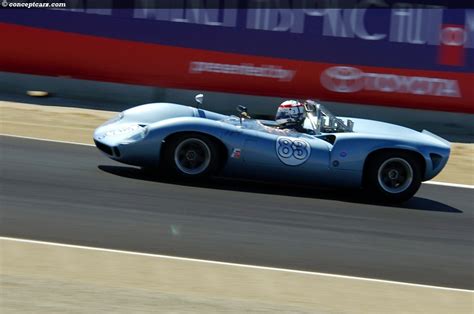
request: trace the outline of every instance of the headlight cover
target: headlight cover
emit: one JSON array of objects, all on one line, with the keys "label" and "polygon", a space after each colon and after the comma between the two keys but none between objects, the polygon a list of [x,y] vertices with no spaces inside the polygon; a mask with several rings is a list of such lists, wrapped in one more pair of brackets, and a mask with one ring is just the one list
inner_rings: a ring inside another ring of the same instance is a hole
[{"label": "headlight cover", "polygon": [[149,129],[148,126],[140,126],[140,131],[134,134],[128,138],[122,143],[124,144],[128,144],[139,141],[145,138],[148,133],[149,133]]},{"label": "headlight cover", "polygon": [[109,125],[119,121],[124,118],[124,114],[125,113],[121,112],[120,113],[111,119],[107,121],[103,124],[101,125],[104,126]]}]

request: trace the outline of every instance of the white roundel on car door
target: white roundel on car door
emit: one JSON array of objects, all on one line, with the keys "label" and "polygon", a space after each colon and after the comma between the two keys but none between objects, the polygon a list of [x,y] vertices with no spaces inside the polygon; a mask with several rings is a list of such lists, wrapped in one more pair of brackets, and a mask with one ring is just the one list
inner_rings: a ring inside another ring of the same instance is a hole
[{"label": "white roundel on car door", "polygon": [[276,143],[276,153],[280,161],[287,165],[292,166],[297,166],[302,164],[307,161],[311,153],[311,149],[309,144],[304,140],[300,139],[296,139],[288,137],[278,137]]}]

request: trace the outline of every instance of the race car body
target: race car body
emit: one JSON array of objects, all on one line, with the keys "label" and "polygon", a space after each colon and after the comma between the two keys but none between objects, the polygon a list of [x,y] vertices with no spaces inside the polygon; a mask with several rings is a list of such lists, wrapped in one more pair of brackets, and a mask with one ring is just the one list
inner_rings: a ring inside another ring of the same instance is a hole
[{"label": "race car body", "polygon": [[395,125],[371,120],[336,117],[321,105],[313,101],[305,101],[306,116],[304,123],[304,131],[283,128],[275,121],[251,119],[242,106],[238,116],[228,116],[192,107],[169,103],[152,103],[128,109],[95,130],[94,137],[95,145],[110,158],[120,162],[145,168],[154,168],[158,166],[179,176],[187,178],[203,177],[216,174],[225,176],[309,184],[371,189],[383,200],[398,202],[407,200],[415,194],[422,181],[430,180],[440,172],[446,164],[450,153],[449,142],[425,130],[421,132]]}]

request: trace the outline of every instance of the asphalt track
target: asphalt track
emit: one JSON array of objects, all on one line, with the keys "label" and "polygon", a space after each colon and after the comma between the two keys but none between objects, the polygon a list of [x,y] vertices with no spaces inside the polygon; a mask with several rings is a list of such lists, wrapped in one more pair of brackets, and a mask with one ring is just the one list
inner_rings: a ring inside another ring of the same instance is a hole
[{"label": "asphalt track", "polygon": [[416,197],[402,206],[387,206],[369,203],[355,192],[320,190],[219,179],[194,185],[147,176],[137,169],[118,164],[108,159],[93,147],[0,136],[1,156],[0,235],[29,239],[238,263],[313,271],[467,289],[474,289],[474,226],[473,189],[428,185],[423,185]]}]

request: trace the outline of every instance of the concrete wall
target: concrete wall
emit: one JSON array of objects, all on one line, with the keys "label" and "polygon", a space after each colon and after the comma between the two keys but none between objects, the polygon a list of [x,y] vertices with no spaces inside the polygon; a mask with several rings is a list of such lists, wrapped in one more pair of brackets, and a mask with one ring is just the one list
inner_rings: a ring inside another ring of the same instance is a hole
[{"label": "concrete wall", "polygon": [[[64,77],[54,77],[29,75],[5,72],[0,72],[0,98],[4,100],[41,103],[47,105],[62,105],[105,110],[120,111],[140,104],[154,102],[173,102],[195,106],[194,95],[203,92],[205,96],[203,108],[227,114],[236,113],[235,106],[240,105],[247,106],[250,114],[256,117],[269,117],[273,116],[278,105],[285,99],[274,97],[266,97],[192,90],[170,89],[155,87],[81,80]],[[451,141],[464,142],[474,142],[474,114],[468,114],[432,111],[368,105],[328,102],[323,103],[337,115],[374,119],[402,125],[419,130],[427,129],[444,137]],[[44,90],[50,93],[49,97],[32,99],[25,94],[29,90]]]}]

